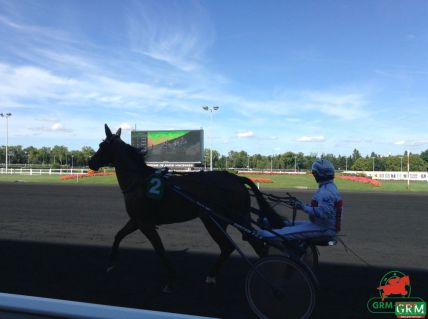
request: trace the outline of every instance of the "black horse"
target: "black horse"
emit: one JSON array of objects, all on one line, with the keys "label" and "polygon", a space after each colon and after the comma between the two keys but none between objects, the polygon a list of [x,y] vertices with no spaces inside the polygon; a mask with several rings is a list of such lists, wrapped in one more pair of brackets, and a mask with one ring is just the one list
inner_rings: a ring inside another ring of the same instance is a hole
[{"label": "black horse", "polygon": [[[89,167],[95,171],[104,166],[115,166],[117,179],[123,193],[127,212],[130,219],[122,229],[116,234],[110,257],[108,270],[112,268],[116,262],[119,245],[122,239],[129,234],[139,229],[149,240],[168,271],[168,282],[163,291],[170,291],[176,276],[174,269],[166,256],[165,250],[160,237],[156,229],[156,225],[167,224],[187,221],[199,217],[202,221],[209,233],[219,246],[221,253],[214,265],[208,273],[207,282],[215,283],[216,276],[222,264],[235,249],[224,232],[229,224],[208,214],[193,202],[176,192],[170,185],[178,186],[195,200],[199,201],[220,215],[224,216],[246,227],[251,228],[250,212],[251,208],[250,191],[254,193],[261,211],[269,220],[272,226],[282,226],[282,219],[269,205],[256,186],[250,179],[223,171],[204,172],[170,175],[163,186],[164,176],[157,181],[152,178],[157,170],[146,165],[144,155],[137,149],[122,141],[120,137],[121,128],[113,135],[106,123],[105,128],[106,138],[99,146],[98,151],[89,159]],[[262,243],[251,238],[246,238],[260,256],[263,251]],[[157,198],[151,196],[150,191],[154,191]]]}]

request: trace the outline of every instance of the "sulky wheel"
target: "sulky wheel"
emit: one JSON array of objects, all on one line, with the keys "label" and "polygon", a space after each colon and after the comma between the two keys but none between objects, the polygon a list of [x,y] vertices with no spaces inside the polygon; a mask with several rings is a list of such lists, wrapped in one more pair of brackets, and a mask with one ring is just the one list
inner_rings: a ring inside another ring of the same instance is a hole
[{"label": "sulky wheel", "polygon": [[306,265],[284,256],[270,256],[259,259],[250,270],[246,278],[246,297],[251,309],[259,318],[266,319],[286,319],[309,318],[314,309],[316,300],[316,285],[311,272]]}]

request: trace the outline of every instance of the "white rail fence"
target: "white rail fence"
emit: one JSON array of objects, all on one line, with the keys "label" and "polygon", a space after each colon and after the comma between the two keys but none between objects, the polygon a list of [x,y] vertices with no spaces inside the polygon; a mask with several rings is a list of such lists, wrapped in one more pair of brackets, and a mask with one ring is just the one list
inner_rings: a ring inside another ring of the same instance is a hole
[{"label": "white rail fence", "polygon": [[394,171],[346,171],[343,173],[356,175],[360,174],[364,174],[367,176],[377,180],[393,180],[397,181],[401,180],[420,181],[428,181],[428,172],[404,172],[398,171],[400,172]]},{"label": "white rail fence", "polygon": [[5,168],[0,168],[0,174],[19,175],[58,175],[79,174],[86,174],[88,171],[88,169],[41,169],[29,168],[31,169],[25,168],[9,168],[8,167],[7,172]]},{"label": "white rail fence", "polygon": [[[407,172],[387,171],[345,171],[342,173],[356,175],[363,174],[377,180],[393,180],[428,181],[428,172],[411,172],[408,174]],[[4,167],[0,169],[0,174],[19,175],[57,175],[80,174],[85,174],[90,170],[86,168],[66,169],[50,169],[28,168],[8,168],[7,172]],[[245,170],[239,171],[239,173],[256,174],[270,174],[274,175],[278,174],[297,175],[305,175],[306,171],[295,172],[291,171],[276,171],[272,172],[268,170],[255,170],[251,171]]]},{"label": "white rail fence", "polygon": [[17,319],[26,318],[48,319],[57,318],[82,319],[121,319],[123,318],[130,319],[210,319],[207,317],[196,316],[181,314],[121,307],[102,305],[95,304],[37,297],[12,294],[0,293],[0,317]]}]

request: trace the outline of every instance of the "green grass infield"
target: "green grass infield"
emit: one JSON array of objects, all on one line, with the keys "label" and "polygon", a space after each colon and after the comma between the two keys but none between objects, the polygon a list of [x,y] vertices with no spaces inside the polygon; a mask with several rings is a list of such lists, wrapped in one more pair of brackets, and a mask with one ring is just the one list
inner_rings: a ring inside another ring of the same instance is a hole
[{"label": "green grass infield", "polygon": [[[0,183],[42,183],[72,185],[117,185],[117,181],[115,176],[103,176],[83,177],[65,180],[61,180],[59,175],[6,175],[2,174],[0,177]],[[428,192],[428,182],[410,182],[410,191],[407,187],[407,181],[380,181],[381,185],[377,187],[370,184],[366,184],[347,180],[335,179],[336,184],[340,190],[359,191],[386,192]],[[266,183],[259,183],[260,188],[265,189],[273,189],[277,188],[290,189],[316,189],[317,185],[314,179],[311,175],[275,175],[247,174],[243,176],[255,178],[267,178],[272,180],[272,182]]]}]

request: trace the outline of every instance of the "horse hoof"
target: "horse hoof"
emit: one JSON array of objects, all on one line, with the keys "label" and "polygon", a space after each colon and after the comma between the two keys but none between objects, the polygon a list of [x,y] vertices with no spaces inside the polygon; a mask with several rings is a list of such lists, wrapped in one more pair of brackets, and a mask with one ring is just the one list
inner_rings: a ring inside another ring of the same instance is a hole
[{"label": "horse hoof", "polygon": [[205,282],[208,284],[216,284],[216,277],[207,276]]},{"label": "horse hoof", "polygon": [[172,288],[168,283],[162,290],[163,293],[167,294],[171,294],[173,293],[173,289]]}]

